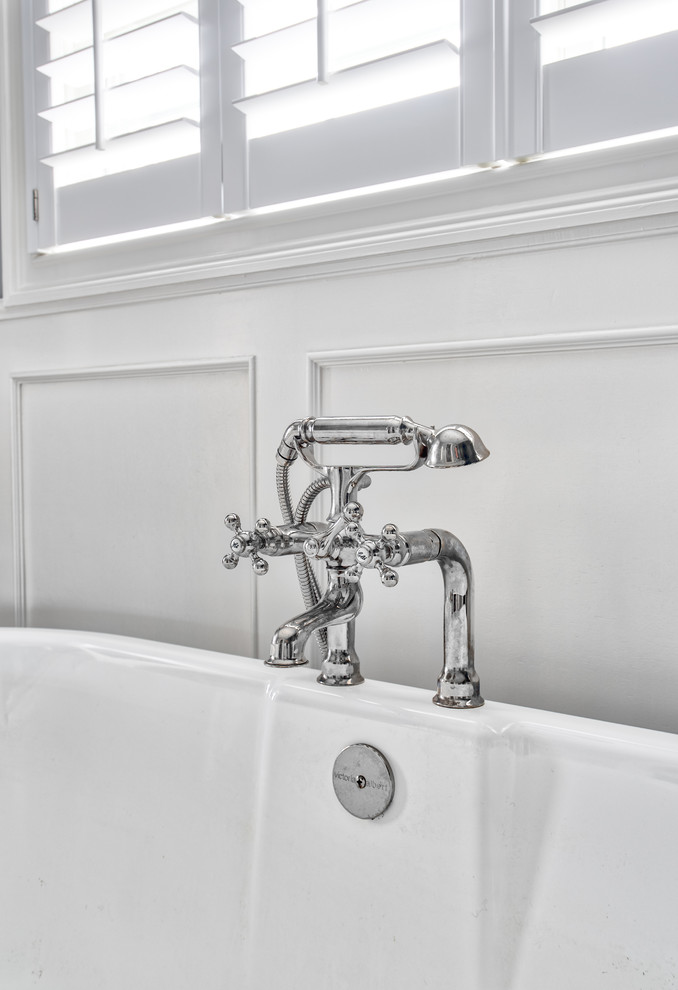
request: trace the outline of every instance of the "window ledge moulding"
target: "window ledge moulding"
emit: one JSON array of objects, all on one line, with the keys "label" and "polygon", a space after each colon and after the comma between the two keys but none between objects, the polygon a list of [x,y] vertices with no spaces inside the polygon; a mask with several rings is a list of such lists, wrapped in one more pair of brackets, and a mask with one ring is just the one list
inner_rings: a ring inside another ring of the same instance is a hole
[{"label": "window ledge moulding", "polygon": [[31,258],[7,293],[0,319],[154,299],[256,287],[262,285],[438,264],[455,260],[537,251],[678,232],[678,135],[645,143],[549,160],[536,160],[503,169],[484,169],[468,175],[332,202],[312,203],[288,209],[238,217],[199,229]]}]

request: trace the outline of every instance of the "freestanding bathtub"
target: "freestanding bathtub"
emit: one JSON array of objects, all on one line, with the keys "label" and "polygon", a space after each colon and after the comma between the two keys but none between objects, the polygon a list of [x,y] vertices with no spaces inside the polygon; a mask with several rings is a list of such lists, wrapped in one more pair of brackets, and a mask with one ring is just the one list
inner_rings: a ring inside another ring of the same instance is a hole
[{"label": "freestanding bathtub", "polygon": [[[347,689],[320,687],[311,670],[276,671],[252,660],[100,634],[5,629],[0,634],[0,985],[3,990],[461,990],[672,990],[678,986],[678,738],[666,734],[490,703],[473,712],[441,711],[424,691],[374,682]],[[395,789],[391,806],[375,821],[352,817],[337,800],[333,784],[333,763],[345,746],[364,742],[382,752],[392,767]]]}]

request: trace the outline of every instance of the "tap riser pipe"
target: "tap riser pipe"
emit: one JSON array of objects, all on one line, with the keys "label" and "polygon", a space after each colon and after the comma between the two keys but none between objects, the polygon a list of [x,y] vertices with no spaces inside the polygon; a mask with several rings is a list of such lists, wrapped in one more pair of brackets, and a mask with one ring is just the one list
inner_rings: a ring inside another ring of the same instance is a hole
[{"label": "tap riser pipe", "polygon": [[444,612],[443,625],[444,647],[444,665],[439,678],[437,692],[433,699],[435,704],[447,708],[468,709],[482,706],[485,702],[480,694],[479,679],[474,666],[473,591],[473,574],[469,554],[461,542],[451,533],[441,530],[430,531],[440,539],[441,550],[437,559],[442,571],[444,586]]}]

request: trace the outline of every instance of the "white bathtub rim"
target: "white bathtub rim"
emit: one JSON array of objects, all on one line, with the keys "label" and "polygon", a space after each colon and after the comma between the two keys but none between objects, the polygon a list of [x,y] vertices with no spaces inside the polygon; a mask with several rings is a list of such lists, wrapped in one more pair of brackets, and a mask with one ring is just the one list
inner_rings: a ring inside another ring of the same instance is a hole
[{"label": "white bathtub rim", "polygon": [[467,711],[445,710],[432,704],[433,691],[366,678],[364,684],[345,689],[330,688],[316,683],[317,671],[306,666],[292,669],[271,668],[258,659],[150,640],[90,631],[17,627],[1,627],[0,632],[0,669],[3,647],[44,650],[71,648],[78,652],[92,651],[113,661],[182,669],[224,680],[243,679],[259,684],[269,702],[283,701],[307,706],[375,717],[382,721],[402,721],[440,731],[485,736],[534,735],[566,735],[610,745],[657,751],[678,757],[678,734],[486,700],[483,708]]}]

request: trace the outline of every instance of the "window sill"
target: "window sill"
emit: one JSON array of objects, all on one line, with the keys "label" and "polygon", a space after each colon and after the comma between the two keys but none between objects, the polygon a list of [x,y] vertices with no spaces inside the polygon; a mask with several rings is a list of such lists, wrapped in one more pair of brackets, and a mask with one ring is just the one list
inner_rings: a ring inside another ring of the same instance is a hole
[{"label": "window sill", "polygon": [[678,228],[678,135],[647,142],[550,160],[537,160],[504,169],[486,169],[470,174],[406,188],[234,218],[202,228],[50,255],[30,256],[21,251],[21,237],[5,233],[5,258],[10,249],[16,265],[6,273],[6,294],[0,317],[8,318],[156,298],[248,288],[259,285],[440,263],[456,259],[538,250],[672,232]]}]

